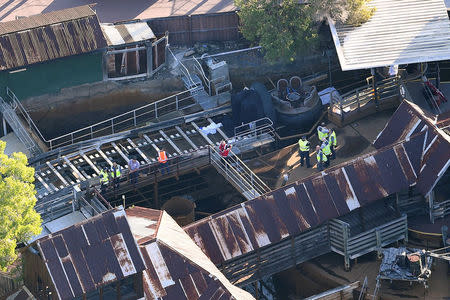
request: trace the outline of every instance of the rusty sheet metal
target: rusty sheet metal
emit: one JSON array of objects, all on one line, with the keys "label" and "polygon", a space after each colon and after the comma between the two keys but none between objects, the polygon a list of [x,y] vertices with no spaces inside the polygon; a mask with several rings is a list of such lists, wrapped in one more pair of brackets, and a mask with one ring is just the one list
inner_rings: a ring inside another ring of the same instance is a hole
[{"label": "rusty sheet metal", "polygon": [[[427,177],[421,184],[428,186],[428,180],[431,182],[445,165],[445,161],[438,158],[430,152],[440,149],[450,154],[450,149],[442,147],[438,138],[430,142],[429,150],[425,147],[427,139],[425,130],[411,136],[409,140],[386,147],[321,172],[219,213],[185,227],[186,231],[208,257],[213,258],[214,263],[221,264],[268,245],[277,243],[284,239],[290,238],[339,216],[405,189],[417,183],[422,175]],[[422,172],[416,178],[415,161],[421,162],[424,147],[431,155],[423,157],[435,168],[427,167],[418,168],[417,172]],[[414,151],[418,147],[420,151]]]},{"label": "rusty sheet metal", "polygon": [[126,210],[127,217],[132,233],[136,240],[138,244],[142,244],[155,238],[157,233],[158,228],[161,220],[162,215],[162,211],[150,209],[135,206],[127,209]]},{"label": "rusty sheet metal", "polygon": [[445,123],[447,119],[450,119],[450,115],[443,117],[435,116],[426,111],[425,111],[410,101],[404,100],[394,113],[389,121],[374,142],[374,147],[378,149],[407,139],[411,136],[425,130],[434,130],[436,127],[436,122]]},{"label": "rusty sheet metal", "polygon": [[140,247],[145,261],[148,267],[144,274],[143,282],[146,299],[160,299],[175,300],[186,299],[190,300],[199,299],[234,299],[229,291],[223,286],[219,280],[169,247],[156,241]]},{"label": "rusty sheet metal", "polygon": [[402,150],[396,146],[394,148],[398,156],[401,160],[401,166],[404,172],[413,173],[416,178],[417,189],[424,195],[428,194],[448,168],[450,163],[450,150],[449,152],[450,139],[449,132],[445,130],[450,124],[450,113],[445,113],[437,116],[430,114],[411,102],[404,100],[393,115],[390,120],[374,142],[374,147],[379,148],[385,147],[390,144],[404,140],[409,140],[409,143],[402,143]]},{"label": "rusty sheet metal", "polygon": [[97,289],[101,286],[124,278],[130,275],[143,271],[145,267],[143,260],[129,227],[125,213],[122,209],[114,209],[57,232],[51,234],[36,241],[37,245],[48,270],[60,299],[71,299]]},{"label": "rusty sheet metal", "polygon": [[[153,239],[138,243],[147,268],[143,275],[143,283],[146,299],[193,299],[226,299],[247,300],[254,299],[251,295],[232,285],[178,224],[164,211],[159,219],[157,232]],[[228,245],[219,245],[226,248],[215,248],[218,252],[229,257],[242,254],[241,248],[248,252],[253,249],[247,248],[251,243],[245,233],[232,227],[227,218],[217,218],[213,226],[217,232],[226,232],[230,233],[227,239]],[[129,218],[129,212],[143,216],[152,216],[156,211],[145,208],[133,208],[126,211]],[[229,218],[236,220],[240,218],[239,211],[232,211]],[[131,230],[134,231],[133,226],[140,226],[134,222],[130,222]],[[214,235],[214,230],[210,230],[209,234]]]},{"label": "rusty sheet metal", "polygon": [[89,6],[83,6],[74,8],[43,14],[0,24],[0,70],[5,70],[18,68],[33,64],[55,59],[94,51],[106,47],[106,41],[101,30],[99,22],[96,15]]}]

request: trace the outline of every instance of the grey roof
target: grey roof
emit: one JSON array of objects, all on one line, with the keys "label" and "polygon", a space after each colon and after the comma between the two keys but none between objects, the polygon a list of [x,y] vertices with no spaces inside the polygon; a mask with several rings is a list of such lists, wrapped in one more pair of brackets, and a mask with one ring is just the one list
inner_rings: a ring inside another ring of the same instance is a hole
[{"label": "grey roof", "polygon": [[330,27],[342,70],[366,69],[375,67],[433,61],[437,61],[450,59],[450,25],[444,0],[373,0],[367,4],[377,9],[369,21],[358,27],[336,24],[329,18]]}]

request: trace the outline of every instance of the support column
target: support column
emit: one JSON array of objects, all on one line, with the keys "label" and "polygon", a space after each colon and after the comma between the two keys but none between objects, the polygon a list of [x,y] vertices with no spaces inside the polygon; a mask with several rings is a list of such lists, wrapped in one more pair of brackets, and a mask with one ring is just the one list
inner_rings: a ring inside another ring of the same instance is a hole
[{"label": "support column", "polygon": [[2,116],[3,128],[3,135],[6,136],[7,134],[7,126],[5,118]]},{"label": "support column", "polygon": [[150,78],[152,74],[153,70],[153,45],[150,41],[149,43],[145,43],[146,50],[147,68],[147,78]]},{"label": "support column", "polygon": [[376,72],[375,68],[371,68],[371,74],[373,77],[373,81],[374,99],[376,107],[377,111],[378,109],[378,98],[377,83],[377,79]]}]

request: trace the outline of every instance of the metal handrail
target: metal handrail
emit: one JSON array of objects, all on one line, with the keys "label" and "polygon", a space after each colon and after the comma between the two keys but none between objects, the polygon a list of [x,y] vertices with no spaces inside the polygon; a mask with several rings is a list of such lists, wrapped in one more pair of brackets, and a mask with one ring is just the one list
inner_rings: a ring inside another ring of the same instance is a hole
[{"label": "metal handrail", "polygon": [[203,81],[204,79],[204,81],[207,86],[208,90],[208,94],[212,96],[211,83],[211,82],[207,77],[205,73],[201,64],[195,56],[194,55],[193,59],[195,63],[194,65],[194,69],[197,70],[198,74],[199,72]]},{"label": "metal handrail", "polygon": [[13,109],[18,108],[20,112],[27,122],[30,128],[35,131],[36,134],[44,141],[46,141],[42,134],[35,123],[34,122],[31,117],[22,105],[16,96],[14,92],[8,87],[6,87],[6,93],[10,98],[15,106]]},{"label": "metal handrail", "polygon": [[181,64],[182,69],[180,69],[181,71],[186,77],[190,82],[193,85],[195,85],[195,83],[192,78],[190,73],[186,66],[178,59],[172,51],[168,45],[167,48],[173,57],[178,63],[180,66]]},{"label": "metal handrail", "polygon": [[[226,170],[223,171],[231,171],[236,175],[238,180],[236,183],[240,186],[244,186],[243,191],[252,191],[254,196],[259,196],[271,191],[271,189],[252,171],[248,167],[245,163],[240,160],[238,156],[231,151],[228,159],[224,159],[217,150],[213,147],[209,146],[210,152],[210,157],[212,158],[212,162],[215,159],[222,162],[225,166]],[[243,172],[238,170],[236,167],[239,167],[243,169]],[[230,175],[230,173],[226,172],[226,175]],[[219,167],[222,164],[217,163]]]},{"label": "metal handrail", "polygon": [[[89,138],[93,138],[97,133],[107,130],[113,134],[120,131],[138,126],[141,123],[145,121],[143,120],[138,123],[137,119],[146,115],[151,115],[145,122],[160,117],[167,113],[160,113],[165,109],[174,106],[176,111],[182,108],[188,108],[189,105],[183,106],[186,101],[192,100],[194,105],[195,100],[191,94],[196,88],[193,88],[167,97],[140,107],[85,127],[57,137],[50,139],[45,139],[36,125],[13,92],[7,87],[7,93],[13,102],[27,122],[30,127],[35,131],[44,143],[48,146],[49,151],[64,145],[70,145],[78,141],[84,140]],[[120,130],[114,130],[128,122],[131,124]],[[86,133],[78,136],[75,135],[84,132]],[[184,98],[180,96],[184,94]],[[94,129],[99,126],[101,128]],[[144,110],[149,109],[148,112]],[[123,118],[128,116],[128,118]]]},{"label": "metal handrail", "polygon": [[274,135],[275,130],[273,126],[273,122],[270,118],[266,117],[244,124],[240,125],[234,128],[234,136],[237,140],[238,139],[243,136],[245,136],[251,134],[262,135],[260,134],[268,133],[272,135]]}]

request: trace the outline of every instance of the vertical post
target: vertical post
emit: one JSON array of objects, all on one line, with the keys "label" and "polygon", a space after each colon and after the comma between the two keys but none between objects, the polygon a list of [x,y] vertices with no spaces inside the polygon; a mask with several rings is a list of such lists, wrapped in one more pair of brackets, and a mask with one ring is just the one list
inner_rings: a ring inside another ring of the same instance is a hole
[{"label": "vertical post", "polygon": [[137,126],[136,115],[136,110],[133,110],[133,114],[134,126],[135,128]]},{"label": "vertical post", "polygon": [[176,102],[175,100],[176,107],[176,111],[178,111],[179,106],[178,101],[178,95],[175,96],[176,100],[175,98]]},{"label": "vertical post", "polygon": [[382,243],[381,238],[381,234],[378,228],[375,231],[376,235],[377,251],[377,255],[378,259],[382,258],[381,241]]},{"label": "vertical post", "polygon": [[378,99],[377,82],[376,72],[375,68],[371,68],[371,73],[373,77],[373,85],[374,95],[374,99],[377,111],[378,109]]},{"label": "vertical post", "polygon": [[107,51],[105,51],[102,56],[102,65],[103,81],[106,81],[108,78],[108,68]]},{"label": "vertical post", "polygon": [[150,78],[151,74],[152,76],[153,66],[153,46],[151,42],[149,43],[145,43],[146,51],[147,69],[147,78]]},{"label": "vertical post", "polygon": [[359,93],[359,89],[357,89],[356,92],[357,107],[357,110],[360,111],[360,104]]},{"label": "vertical post", "polygon": [[90,131],[91,139],[93,139],[93,128],[94,127],[90,126]]},{"label": "vertical post", "polygon": [[159,209],[159,205],[158,192],[158,186],[157,175],[157,171],[155,172],[154,183],[154,201],[155,209]]},{"label": "vertical post", "polygon": [[348,251],[348,246],[349,230],[348,225],[344,223],[343,225],[342,223],[343,235],[343,243],[344,261],[344,266],[346,271],[349,271],[350,269],[350,263]]},{"label": "vertical post", "polygon": [[434,216],[433,212],[434,204],[434,190],[431,190],[427,198],[429,205],[429,215],[430,221],[433,225],[434,223]]},{"label": "vertical post", "polygon": [[71,144],[73,144],[74,143],[73,132],[71,134]]},{"label": "vertical post", "polygon": [[2,116],[3,128],[3,135],[6,136],[7,134],[7,126],[5,118]]},{"label": "vertical post", "polygon": [[158,102],[155,102],[154,105],[155,114],[155,118],[158,118],[157,108],[157,104],[156,103]]},{"label": "vertical post", "polygon": [[113,119],[111,119],[111,124],[112,132],[114,135],[114,124]]}]

